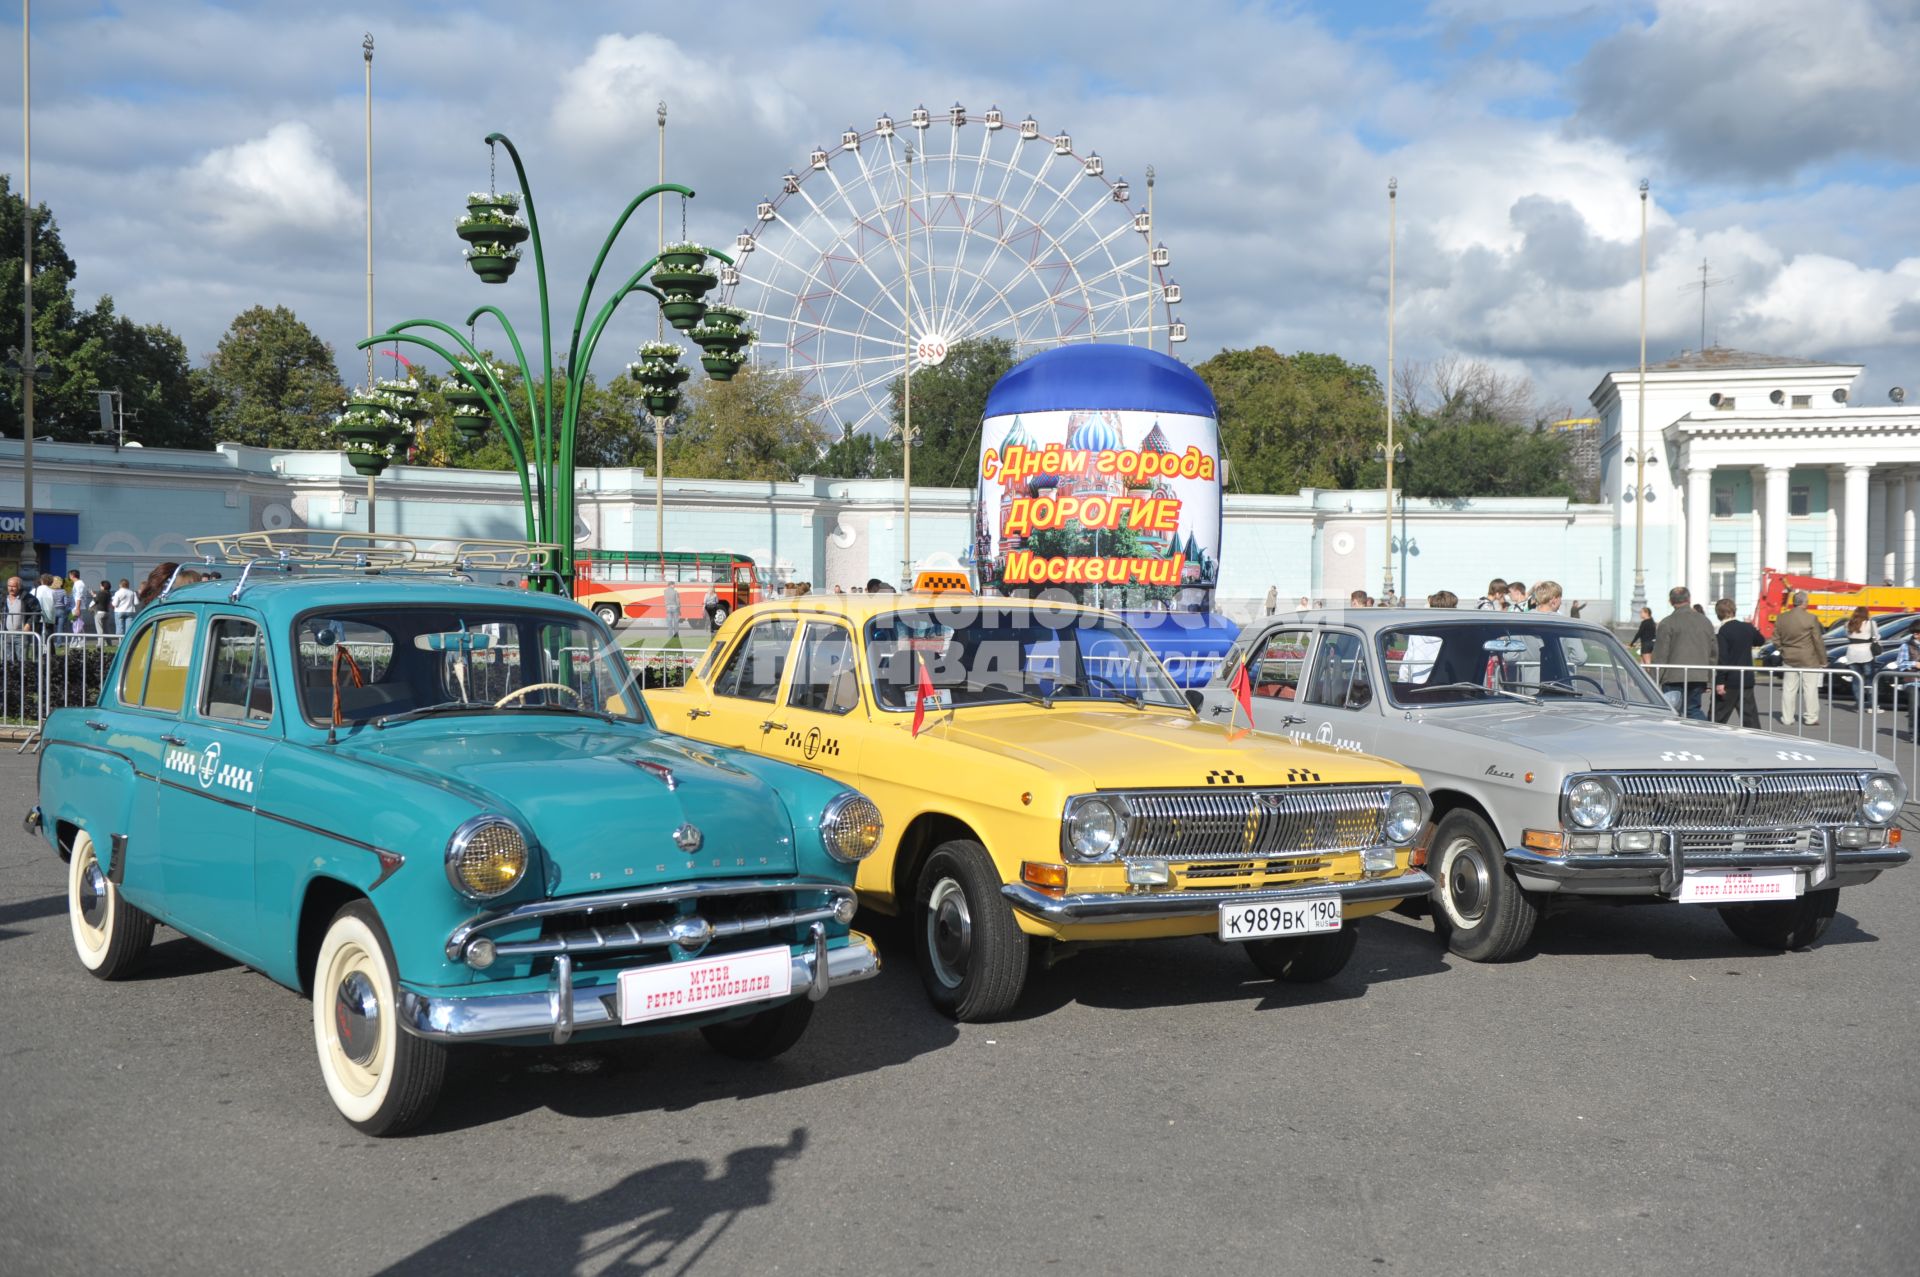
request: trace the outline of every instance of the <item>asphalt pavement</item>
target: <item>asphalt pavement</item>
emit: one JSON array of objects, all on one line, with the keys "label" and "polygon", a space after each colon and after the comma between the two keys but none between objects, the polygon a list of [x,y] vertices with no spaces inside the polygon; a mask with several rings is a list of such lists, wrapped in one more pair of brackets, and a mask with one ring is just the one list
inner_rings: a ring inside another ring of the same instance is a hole
[{"label": "asphalt pavement", "polygon": [[1444,957],[1424,921],[1367,919],[1351,968],[1324,987],[1276,986],[1233,948],[1200,939],[1094,950],[1047,971],[1014,1021],[956,1027],[929,1008],[897,939],[882,977],[829,996],[799,1047],[770,1065],[729,1063],[687,1033],[598,1048],[471,1048],[457,1060],[434,1121],[416,1136],[364,1139],[335,1116],[317,1073],[306,1001],[164,928],[142,978],[106,985],[79,967],[66,928],[62,866],[16,824],[34,797],[33,757],[0,760],[0,1273],[968,1273],[1409,1272],[1441,1274],[1912,1273],[1920,1244],[1919,868],[1850,891],[1822,948],[1773,956],[1741,946],[1707,910],[1677,906],[1580,910],[1553,919],[1526,960],[1487,968]]}]

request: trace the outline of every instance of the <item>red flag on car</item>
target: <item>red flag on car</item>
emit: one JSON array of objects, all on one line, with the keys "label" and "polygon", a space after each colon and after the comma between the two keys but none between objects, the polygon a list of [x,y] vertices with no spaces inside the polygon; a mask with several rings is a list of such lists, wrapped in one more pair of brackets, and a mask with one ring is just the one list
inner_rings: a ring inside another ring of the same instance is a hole
[{"label": "red flag on car", "polygon": [[1230,739],[1236,739],[1240,735],[1251,731],[1252,723],[1252,688],[1246,663],[1243,662],[1236,670],[1229,684],[1229,688],[1239,709],[1245,715],[1246,727],[1242,730],[1237,715],[1231,723]]},{"label": "red flag on car", "polygon": [[936,692],[924,661],[916,658],[917,678],[915,706],[911,729],[912,736],[916,737],[921,733],[925,718],[925,710],[928,700],[936,698]]}]

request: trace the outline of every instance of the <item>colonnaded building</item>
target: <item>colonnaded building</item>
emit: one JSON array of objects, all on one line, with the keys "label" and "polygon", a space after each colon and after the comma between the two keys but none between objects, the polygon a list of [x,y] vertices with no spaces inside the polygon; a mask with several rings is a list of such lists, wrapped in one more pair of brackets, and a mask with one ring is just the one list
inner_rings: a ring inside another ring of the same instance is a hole
[{"label": "colonnaded building", "polygon": [[[1745,609],[1756,596],[1762,566],[1859,581],[1916,584],[1916,518],[1920,516],[1920,408],[1852,401],[1860,366],[1759,355],[1714,347],[1647,368],[1642,492],[1638,371],[1608,373],[1591,394],[1599,425],[1600,504],[1550,499],[1417,499],[1393,531],[1395,581],[1411,598],[1448,588],[1470,601],[1492,577],[1558,580],[1594,620],[1625,618],[1632,593],[1636,507],[1643,511],[1647,593],[1661,611],[1669,587],[1687,582],[1699,597],[1732,597]],[[276,452],[228,444],[202,452],[45,443],[35,445],[36,540],[45,569],[138,579],[156,562],[187,557],[187,536],[262,528],[366,529],[365,483],[337,452]],[[782,582],[848,588],[899,576],[904,512],[898,483],[804,477],[792,482],[666,480],[667,550],[728,550],[748,555]],[[1379,592],[1387,537],[1383,492],[1308,490],[1289,495],[1227,494],[1219,607],[1242,617],[1258,609],[1272,586],[1285,607],[1302,598],[1342,601],[1353,588]],[[509,473],[394,466],[377,482],[377,529],[426,537],[514,537],[522,534],[517,478]],[[623,550],[653,549],[654,478],[640,468],[582,470],[576,531],[580,545]],[[969,552],[972,490],[915,488],[912,504],[914,554],[922,566],[953,566]],[[18,560],[21,532],[21,442],[0,439],[0,560]]]}]

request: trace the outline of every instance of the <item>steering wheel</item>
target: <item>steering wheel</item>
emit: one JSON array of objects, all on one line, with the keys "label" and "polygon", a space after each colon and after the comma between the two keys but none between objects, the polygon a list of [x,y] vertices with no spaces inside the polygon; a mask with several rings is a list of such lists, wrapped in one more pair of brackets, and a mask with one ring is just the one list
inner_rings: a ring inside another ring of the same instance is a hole
[{"label": "steering wheel", "polygon": [[1610,695],[1600,681],[1593,677],[1581,674],[1570,674],[1567,682],[1576,685],[1582,683],[1590,684],[1594,691],[1603,697]]},{"label": "steering wheel", "polygon": [[494,708],[503,708],[509,703],[536,691],[556,690],[565,692],[574,699],[576,705],[584,705],[584,700],[576,690],[562,683],[544,682],[524,686],[510,691],[494,703]]}]

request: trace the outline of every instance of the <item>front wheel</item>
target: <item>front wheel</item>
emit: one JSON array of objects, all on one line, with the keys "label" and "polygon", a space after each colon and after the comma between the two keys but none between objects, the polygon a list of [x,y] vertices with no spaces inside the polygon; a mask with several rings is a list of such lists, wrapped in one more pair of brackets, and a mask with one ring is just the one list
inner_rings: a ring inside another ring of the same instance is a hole
[{"label": "front wheel", "polygon": [[617,628],[622,618],[621,610],[616,605],[603,603],[594,606],[593,613],[610,629]]},{"label": "front wheel", "polygon": [[920,874],[916,891],[917,915],[912,928],[916,958],[925,988],[935,1005],[958,1021],[971,1022],[995,1019],[1009,1012],[1021,996],[1028,967],[1028,941],[1001,892],[1001,876],[982,846],[973,840],[954,840],[941,844],[929,857]]},{"label": "front wheel", "polygon": [[76,832],[69,854],[68,908],[71,934],[78,957],[89,972],[103,980],[120,980],[139,968],[151,944],[155,926],[154,918],[124,901],[117,885],[106,876],[98,861],[92,837],[87,831]]},{"label": "front wheel", "polygon": [[313,975],[313,1022],[320,1067],[329,1095],[344,1118],[362,1133],[376,1136],[398,1134],[420,1123],[432,1109],[444,1079],[447,1052],[442,1046],[407,1033],[399,1025],[396,969],[385,930],[369,902],[358,900],[343,907],[332,920],[320,946]]},{"label": "front wheel", "polygon": [[803,996],[788,1001],[777,1007],[735,1020],[703,1026],[701,1032],[709,1046],[719,1054],[742,1061],[765,1061],[779,1056],[795,1045],[804,1033],[812,1018],[814,1003]]},{"label": "front wheel", "polygon": [[1270,978],[1287,983],[1319,983],[1335,977],[1347,966],[1357,945],[1357,935],[1352,925],[1343,925],[1342,930],[1332,934],[1250,941],[1247,945],[1247,955],[1258,969]]},{"label": "front wheel", "polygon": [[710,615],[710,630],[716,631],[723,626],[730,614],[728,607],[724,603],[715,606]]},{"label": "front wheel", "polygon": [[1482,817],[1462,808],[1449,813],[1439,823],[1433,838],[1436,886],[1432,896],[1436,933],[1454,954],[1475,962],[1499,962],[1513,957],[1530,939],[1541,914],[1539,901],[1521,888],[1505,867],[1497,835]]},{"label": "front wheel", "polygon": [[1793,901],[1764,902],[1719,906],[1719,912],[1724,922],[1736,937],[1754,946],[1783,952],[1809,948],[1818,942],[1828,929],[1837,910],[1838,887],[1809,892]]}]

